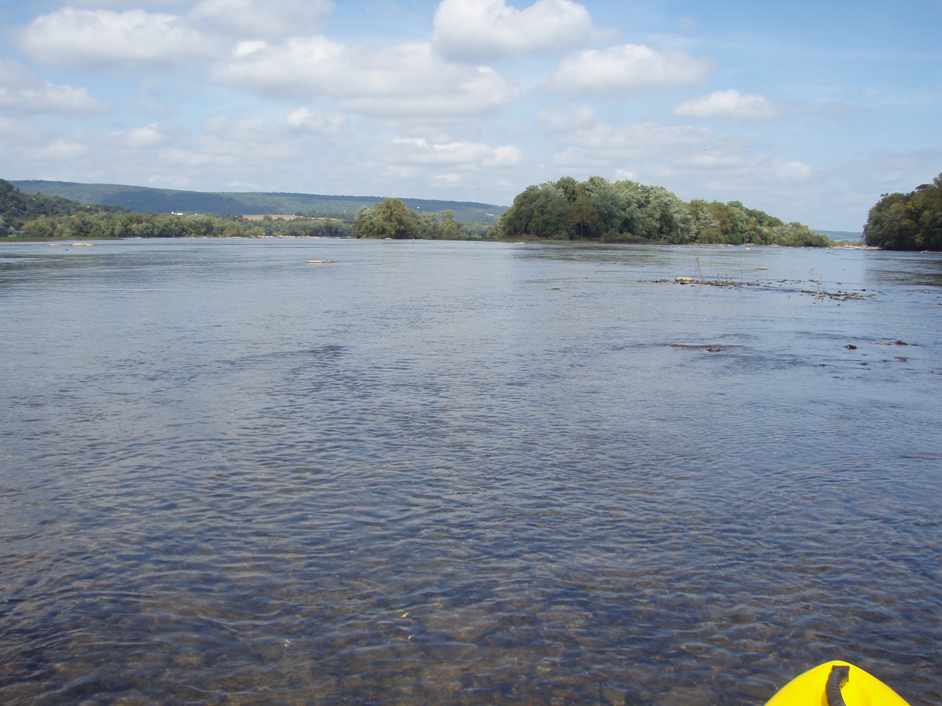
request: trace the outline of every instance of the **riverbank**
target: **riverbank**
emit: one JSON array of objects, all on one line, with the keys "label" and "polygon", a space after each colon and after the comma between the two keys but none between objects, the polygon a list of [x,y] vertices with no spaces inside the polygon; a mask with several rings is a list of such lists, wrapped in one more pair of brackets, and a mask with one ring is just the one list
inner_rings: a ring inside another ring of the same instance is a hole
[{"label": "riverbank", "polygon": [[778,248],[839,249],[882,250],[862,243],[832,242],[828,245],[793,245],[746,243],[739,244],[699,242],[673,243],[627,236],[627,237],[575,240],[544,238],[525,236],[501,238],[360,238],[313,235],[250,235],[188,236],[119,237],[98,237],[84,238],[57,236],[40,238],[32,236],[21,235],[0,238],[0,244],[46,243],[51,244],[85,243],[97,241],[110,242],[121,241],[223,240],[228,239],[251,240],[377,240],[407,242],[468,242],[514,244],[539,244],[557,246],[597,246],[630,245],[676,246],[683,247],[692,246],[739,247],[746,248],[761,247]]}]

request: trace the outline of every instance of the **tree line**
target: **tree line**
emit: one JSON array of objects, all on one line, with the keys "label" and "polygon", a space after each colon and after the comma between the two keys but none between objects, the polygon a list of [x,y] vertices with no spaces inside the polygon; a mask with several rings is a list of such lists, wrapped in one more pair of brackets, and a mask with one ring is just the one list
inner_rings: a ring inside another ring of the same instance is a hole
[{"label": "tree line", "polygon": [[488,236],[488,227],[477,224],[467,225],[456,221],[454,212],[449,210],[440,212],[423,214],[408,208],[402,200],[389,198],[375,205],[360,210],[353,224],[353,235],[358,238],[425,239],[457,240],[480,239]]},{"label": "tree line", "polygon": [[77,213],[65,216],[41,216],[28,221],[21,227],[19,234],[28,239],[98,239],[143,238],[220,237],[304,236],[336,237],[349,237],[351,230],[350,225],[335,219],[300,219],[292,221],[267,220],[259,222],[245,222],[237,218],[197,214],[147,214],[123,213]]},{"label": "tree line", "polygon": [[892,250],[942,250],[942,173],[929,184],[921,185],[908,194],[896,193],[884,195],[870,211],[864,232],[866,244]]},{"label": "tree line", "polygon": [[[799,246],[829,246],[830,240],[799,223],[786,223],[762,211],[745,207],[741,202],[684,201],[665,188],[625,180],[612,182],[596,176],[581,183],[569,177],[530,187],[517,196],[495,226],[459,223],[452,212],[422,213],[407,207],[401,199],[388,199],[360,210],[353,223],[329,218],[269,219],[249,222],[233,217],[198,214],[146,214],[79,204],[62,198],[24,194],[0,179],[0,235],[17,235],[32,239],[76,239],[210,237],[311,236],[408,239],[511,239],[524,238],[634,242],[755,244]],[[938,193],[938,185],[917,192]],[[919,195],[918,202],[928,197]]]},{"label": "tree line", "polygon": [[156,238],[204,237],[318,236],[323,237],[349,237],[353,231],[350,224],[335,218],[304,218],[288,221],[273,219],[249,222],[243,221],[238,218],[199,214],[159,214],[137,213],[102,206],[87,206],[64,198],[25,194],[6,181],[0,180],[0,237],[15,235],[29,239],[77,239]]},{"label": "tree line", "polygon": [[109,213],[111,209],[88,206],[60,197],[41,195],[27,195],[5,180],[0,179],[0,238],[19,232],[25,224],[36,218],[44,216],[65,216],[73,214],[86,214]]},{"label": "tree line", "polygon": [[626,180],[612,182],[597,176],[580,183],[570,176],[557,181],[531,186],[515,198],[512,206],[502,217],[498,225],[498,237],[529,237],[547,239],[682,243],[770,244],[793,246],[829,246],[830,240],[800,223],[786,223],[762,211],[748,208],[738,201],[724,203],[699,200],[685,202],[667,189]]}]

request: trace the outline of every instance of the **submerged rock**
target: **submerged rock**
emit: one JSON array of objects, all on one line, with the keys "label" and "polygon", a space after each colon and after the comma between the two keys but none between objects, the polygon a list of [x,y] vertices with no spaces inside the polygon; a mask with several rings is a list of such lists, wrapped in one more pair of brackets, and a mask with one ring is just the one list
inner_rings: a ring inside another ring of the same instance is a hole
[{"label": "submerged rock", "polygon": [[701,344],[679,343],[671,343],[669,347],[674,348],[690,350],[697,350],[714,353],[727,351],[739,347],[719,344]]}]

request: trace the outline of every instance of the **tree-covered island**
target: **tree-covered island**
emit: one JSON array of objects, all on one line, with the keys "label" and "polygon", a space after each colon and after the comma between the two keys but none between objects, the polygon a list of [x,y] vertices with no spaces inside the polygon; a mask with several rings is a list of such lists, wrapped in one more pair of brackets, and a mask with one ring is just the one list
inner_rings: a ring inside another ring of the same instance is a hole
[{"label": "tree-covered island", "polygon": [[871,209],[864,233],[867,245],[896,250],[942,250],[942,173],[929,184],[920,185],[910,194],[897,193],[884,195],[878,203]]},{"label": "tree-covered island", "polygon": [[[597,176],[580,183],[569,176],[556,181],[529,187],[515,198],[512,206],[486,234],[489,239],[531,239],[581,241],[723,244],[752,244],[825,247],[831,244],[826,237],[799,223],[786,223],[775,217],[737,202],[722,203],[697,200],[685,202],[665,188],[628,181],[611,182]],[[468,229],[447,216],[418,215],[396,199],[388,199],[382,203],[361,211],[354,225],[354,236],[370,238],[439,238],[452,239],[473,236]]]},{"label": "tree-covered island", "polygon": [[601,240],[613,242],[636,242],[746,244],[744,243],[827,247],[831,241],[800,223],[786,223],[762,211],[748,208],[738,201],[725,203],[696,200],[686,202],[667,189],[626,180],[612,182],[596,176],[580,183],[569,176],[556,181],[529,187],[515,198],[512,206],[502,217],[498,225],[499,235],[506,238],[529,237],[563,240]]}]

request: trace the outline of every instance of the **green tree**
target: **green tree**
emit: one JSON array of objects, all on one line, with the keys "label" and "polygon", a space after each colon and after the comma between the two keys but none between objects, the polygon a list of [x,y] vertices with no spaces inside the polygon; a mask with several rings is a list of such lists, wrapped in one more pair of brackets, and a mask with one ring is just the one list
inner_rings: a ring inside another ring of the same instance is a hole
[{"label": "green tree", "polygon": [[727,203],[695,201],[688,204],[663,187],[645,185],[629,180],[610,182],[600,177],[593,177],[581,183],[570,177],[564,177],[553,183],[531,186],[515,198],[512,206],[502,217],[496,229],[499,237],[519,237],[627,240],[642,240],[675,243],[759,243],[828,245],[827,239],[798,224],[784,225],[782,221],[761,211],[747,208],[738,200]]},{"label": "green tree", "polygon": [[893,250],[942,250],[942,173],[929,184],[920,185],[909,194],[896,193],[883,195],[870,211],[864,232],[867,244]]},{"label": "green tree", "polygon": [[356,238],[385,237],[400,239],[417,238],[421,230],[420,218],[399,199],[386,199],[375,206],[366,208],[360,211],[354,223],[353,231]]}]

